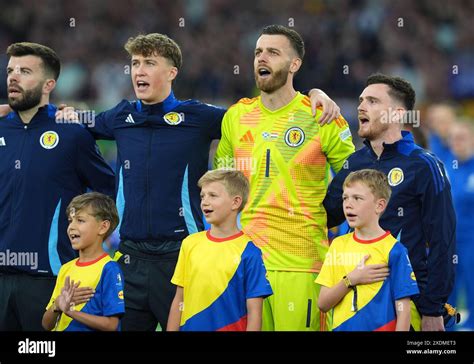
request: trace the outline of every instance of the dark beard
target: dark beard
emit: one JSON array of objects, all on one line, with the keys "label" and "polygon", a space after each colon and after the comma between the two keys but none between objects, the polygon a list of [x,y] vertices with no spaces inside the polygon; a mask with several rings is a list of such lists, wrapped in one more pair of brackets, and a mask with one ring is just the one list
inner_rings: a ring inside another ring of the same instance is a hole
[{"label": "dark beard", "polygon": [[273,73],[271,81],[259,81],[258,75],[259,74],[255,73],[255,79],[257,87],[260,91],[267,93],[272,93],[282,87],[286,83],[288,76],[290,64],[278,71]]},{"label": "dark beard", "polygon": [[27,91],[21,90],[22,97],[16,98],[15,100],[8,98],[8,103],[11,108],[17,112],[21,111],[25,111],[31,109],[40,104],[42,95],[42,86],[40,83],[37,87]]}]

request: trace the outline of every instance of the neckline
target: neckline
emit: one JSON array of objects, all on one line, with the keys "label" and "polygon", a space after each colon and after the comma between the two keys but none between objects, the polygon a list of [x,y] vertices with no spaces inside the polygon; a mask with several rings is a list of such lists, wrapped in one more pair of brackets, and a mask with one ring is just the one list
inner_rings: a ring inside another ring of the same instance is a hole
[{"label": "neckline", "polygon": [[107,256],[108,256],[108,253],[105,252],[104,254],[100,256],[96,259],[92,261],[86,262],[80,262],[79,259],[76,261],[76,265],[82,267],[91,265],[96,263]]},{"label": "neckline", "polygon": [[354,240],[359,243],[365,244],[369,244],[377,242],[382,240],[389,235],[390,235],[390,231],[387,230],[385,233],[380,236],[376,238],[367,240],[359,238],[356,236],[356,232],[354,230],[353,236]]},{"label": "neckline", "polygon": [[216,242],[223,242],[233,240],[243,235],[243,233],[244,232],[240,231],[238,233],[228,237],[222,238],[215,237],[211,235],[210,230],[207,230],[206,233],[207,238],[211,241]]}]

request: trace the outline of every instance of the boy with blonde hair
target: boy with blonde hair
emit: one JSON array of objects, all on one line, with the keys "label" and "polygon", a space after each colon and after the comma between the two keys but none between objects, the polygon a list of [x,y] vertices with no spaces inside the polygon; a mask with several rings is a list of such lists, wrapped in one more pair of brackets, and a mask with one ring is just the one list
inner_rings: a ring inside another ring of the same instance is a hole
[{"label": "boy with blonde hair", "polygon": [[[65,264],[61,267],[51,299],[47,306],[41,323],[46,330],[63,331],[90,331],[94,330],[109,331],[120,331],[120,319],[124,312],[123,276],[118,264],[109,257],[102,247],[103,242],[115,229],[119,220],[114,201],[108,196],[94,192],[78,195],[72,200],[67,209],[69,224],[67,231],[73,248],[79,251],[79,257]],[[95,294],[87,302],[74,306],[72,299],[76,290],[80,284],[95,289]]]},{"label": "boy with blonde hair", "polygon": [[207,221],[211,224],[210,230],[190,235],[183,241],[174,275],[171,282],[177,286],[176,294],[171,307],[167,329],[169,331],[261,331],[262,302],[264,298],[272,294],[270,285],[266,278],[266,272],[260,251],[252,242],[237,226],[237,215],[244,207],[248,198],[249,185],[247,179],[241,172],[233,170],[215,170],[207,172],[197,183],[201,190],[201,208]]},{"label": "boy with blonde hair", "polygon": [[364,169],[349,174],[344,182],[343,203],[344,213],[350,227],[355,231],[337,238],[332,243],[326,256],[321,272],[316,281],[322,285],[318,302],[319,309],[326,312],[334,307],[333,324],[333,331],[408,331],[410,327],[410,297],[419,293],[414,274],[405,247],[387,231],[383,230],[379,224],[379,219],[386,207],[391,194],[391,190],[386,176],[382,172],[370,169]]}]

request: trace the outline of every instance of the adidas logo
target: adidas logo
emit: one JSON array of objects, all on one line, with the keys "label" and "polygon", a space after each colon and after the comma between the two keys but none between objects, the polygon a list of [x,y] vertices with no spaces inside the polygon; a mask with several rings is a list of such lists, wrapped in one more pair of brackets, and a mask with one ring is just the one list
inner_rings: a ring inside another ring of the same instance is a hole
[{"label": "adidas logo", "polygon": [[254,139],[251,132],[250,131],[249,129],[244,135],[244,136],[240,138],[240,142],[252,142],[253,144],[254,140]]},{"label": "adidas logo", "polygon": [[131,114],[129,114],[126,119],[125,122],[134,124],[135,122]]},{"label": "adidas logo", "polygon": [[5,138],[3,137],[1,137],[0,140],[0,146],[6,146]]}]

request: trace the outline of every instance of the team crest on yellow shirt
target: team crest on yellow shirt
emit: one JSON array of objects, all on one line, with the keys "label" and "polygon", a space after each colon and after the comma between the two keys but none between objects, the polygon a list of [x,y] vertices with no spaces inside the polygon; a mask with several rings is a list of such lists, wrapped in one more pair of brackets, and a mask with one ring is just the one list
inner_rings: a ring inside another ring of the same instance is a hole
[{"label": "team crest on yellow shirt", "polygon": [[287,130],[285,134],[285,142],[288,146],[293,147],[297,147],[301,145],[304,141],[305,139],[305,135],[302,129],[298,127],[292,127]]},{"label": "team crest on yellow shirt", "polygon": [[40,139],[40,143],[43,148],[47,149],[51,149],[55,148],[58,144],[59,140],[59,138],[58,134],[54,131],[46,131],[41,135]]},{"label": "team crest on yellow shirt", "polygon": [[389,185],[393,187],[398,185],[403,182],[404,178],[404,174],[401,168],[396,167],[398,168],[393,168],[388,174],[388,179]]},{"label": "team crest on yellow shirt", "polygon": [[166,114],[163,117],[166,123],[170,125],[177,125],[181,123],[184,119],[184,118],[183,114],[175,112],[170,112]]}]

